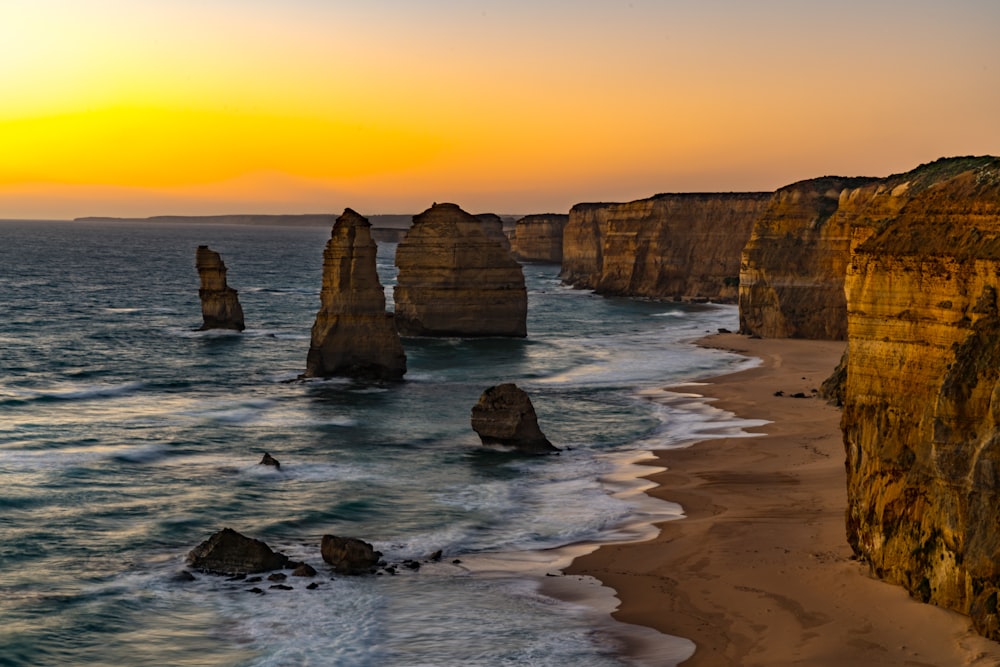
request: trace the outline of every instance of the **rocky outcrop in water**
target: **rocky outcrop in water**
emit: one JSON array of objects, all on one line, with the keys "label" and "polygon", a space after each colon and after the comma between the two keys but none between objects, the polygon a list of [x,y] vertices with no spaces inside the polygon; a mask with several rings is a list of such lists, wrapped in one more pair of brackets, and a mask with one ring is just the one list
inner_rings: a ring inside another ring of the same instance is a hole
[{"label": "rocky outcrop in water", "polygon": [[741,252],[749,237],[753,223],[768,204],[772,193],[721,193],[717,194],[664,194],[628,203],[598,204],[577,204],[571,209],[563,238],[562,279],[571,285],[594,289],[600,294],[686,299],[706,299],[733,303],[737,300]]},{"label": "rocky outcrop in water", "polygon": [[371,544],[357,538],[328,535],[323,535],[321,545],[321,554],[324,561],[331,565],[335,572],[342,574],[364,574],[372,571],[378,564],[381,553],[375,550]]},{"label": "rocky outcrop in water", "polygon": [[517,259],[530,262],[553,263],[558,264],[562,262],[563,254],[563,233],[570,217],[565,214],[534,214],[525,216],[517,221],[512,241],[512,252]]},{"label": "rocky outcrop in water", "polygon": [[272,551],[268,545],[261,541],[244,536],[229,528],[224,528],[214,534],[189,552],[187,562],[191,567],[208,573],[235,576],[269,571],[285,568],[289,559],[283,554]]},{"label": "rocky outcrop in water", "polygon": [[1000,305],[997,293],[1000,271],[1000,158],[957,158],[938,161],[841,195],[838,212],[850,218],[853,250],[847,274],[848,349],[843,419],[848,485],[847,535],[852,547],[878,577],[903,585],[915,598],[970,615],[978,632],[1000,640],[1000,374]]},{"label": "rocky outcrop in water", "polygon": [[500,445],[514,448],[520,451],[534,454],[549,453],[559,451],[544,435],[538,425],[536,413],[527,393],[512,383],[504,383],[485,390],[472,410],[471,421],[472,427],[479,436],[484,445]]},{"label": "rocky outcrop in water", "polygon": [[396,323],[400,334],[410,336],[445,336],[468,337],[497,336],[522,337],[526,336],[527,295],[521,267],[502,246],[485,232],[481,221],[455,204],[436,204],[416,217],[405,239],[398,245],[395,260],[399,270],[394,294]]},{"label": "rocky outcrop in water", "polygon": [[199,330],[222,329],[241,331],[245,330],[244,315],[236,290],[228,286],[226,280],[227,269],[218,252],[213,251],[207,246],[201,245],[196,250],[196,268],[199,274],[200,282],[199,295],[202,307],[203,323]]},{"label": "rocky outcrop in water", "polygon": [[343,376],[369,380],[398,380],[406,373],[406,357],[391,314],[386,312],[385,296],[376,268],[376,245],[371,237],[369,221],[347,208],[334,225],[325,249],[321,305],[313,327],[305,377]]},{"label": "rocky outcrop in water", "polygon": [[850,216],[837,215],[841,192],[875,182],[870,178],[823,177],[793,184],[780,189],[774,194],[761,216],[755,221],[749,240],[742,253],[739,290],[740,328],[742,333],[771,338],[799,338],[841,340],[846,337],[847,313],[844,284],[850,253]]}]

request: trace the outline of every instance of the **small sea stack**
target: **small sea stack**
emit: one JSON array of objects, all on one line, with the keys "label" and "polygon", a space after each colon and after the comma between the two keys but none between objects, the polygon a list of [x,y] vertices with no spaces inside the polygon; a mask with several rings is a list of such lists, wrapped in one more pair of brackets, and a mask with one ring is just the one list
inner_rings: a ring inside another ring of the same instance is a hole
[{"label": "small sea stack", "polygon": [[527,295],[521,266],[501,243],[486,232],[483,221],[450,202],[436,205],[414,217],[412,227],[397,248],[395,259],[399,272],[394,293],[396,325],[403,336],[456,337],[526,337]]},{"label": "small sea stack", "polygon": [[325,248],[320,310],[313,326],[306,370],[302,377],[328,377],[339,376],[378,381],[400,380],[406,372],[406,357],[391,314],[386,311],[385,294],[377,273],[376,260],[377,246],[371,235],[371,225],[367,219],[349,208],[336,220]]},{"label": "small sea stack", "polygon": [[527,393],[512,383],[505,383],[486,389],[472,409],[471,424],[484,445],[500,445],[513,448],[524,453],[541,454],[555,452],[560,450],[551,444],[539,428],[535,411]]},{"label": "small sea stack", "polygon": [[244,314],[235,289],[228,286],[226,279],[227,269],[219,253],[204,245],[199,245],[196,252],[196,268],[199,274],[200,282],[199,295],[202,307],[203,323],[199,330],[222,329],[240,331],[245,330]]}]

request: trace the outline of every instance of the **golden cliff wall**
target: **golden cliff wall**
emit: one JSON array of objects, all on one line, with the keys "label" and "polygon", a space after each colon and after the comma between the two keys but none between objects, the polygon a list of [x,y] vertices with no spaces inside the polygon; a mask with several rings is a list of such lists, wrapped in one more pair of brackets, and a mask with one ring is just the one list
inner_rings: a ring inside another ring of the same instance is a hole
[{"label": "golden cliff wall", "polygon": [[741,251],[748,240],[753,223],[766,207],[772,193],[735,193],[695,194],[663,194],[647,199],[618,204],[578,204],[571,209],[563,238],[563,280],[576,286],[595,289],[597,293],[662,298],[700,298],[736,302]]},{"label": "golden cliff wall", "polygon": [[523,217],[517,221],[514,234],[511,240],[512,250],[515,258],[525,261],[552,263],[561,263],[563,256],[563,235],[569,216],[565,214],[534,214]]},{"label": "golden cliff wall", "polygon": [[778,189],[755,224],[741,257],[739,294],[740,332],[770,338],[798,338],[840,340],[846,338],[847,316],[844,282],[850,251],[850,229],[848,216],[837,214],[841,192],[874,182],[871,178],[824,177],[800,182]]},{"label": "golden cliff wall", "polygon": [[1000,281],[1000,160],[993,158],[955,158],[924,165],[911,172],[841,194],[838,211],[852,228],[852,254],[847,273],[848,350],[843,420],[848,484],[847,535],[852,547],[876,575],[904,586],[914,597],[970,615],[978,631],[1000,640],[1000,321],[997,286]]}]

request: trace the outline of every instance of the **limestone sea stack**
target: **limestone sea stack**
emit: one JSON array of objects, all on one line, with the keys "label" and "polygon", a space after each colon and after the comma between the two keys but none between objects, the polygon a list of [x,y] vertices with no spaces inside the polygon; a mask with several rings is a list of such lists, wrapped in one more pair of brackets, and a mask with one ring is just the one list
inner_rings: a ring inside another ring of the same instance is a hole
[{"label": "limestone sea stack", "polygon": [[853,189],[875,182],[874,178],[823,177],[793,184],[779,189],[754,223],[749,240],[742,252],[739,291],[740,328],[742,333],[771,338],[798,338],[840,340],[846,338],[847,312],[844,284],[850,253],[850,226],[848,216],[837,215],[840,196],[845,189]]},{"label": "limestone sea stack", "polygon": [[396,324],[400,333],[407,336],[478,337],[491,336],[526,337],[527,295],[521,266],[501,244],[486,233],[482,222],[453,203],[436,204],[415,217],[406,237],[397,247],[395,262],[399,270],[394,295]]},{"label": "limestone sea stack", "polygon": [[848,348],[843,420],[848,488],[847,533],[851,546],[877,576],[902,585],[917,599],[970,615],[976,630],[995,640],[1000,639],[1000,363],[1000,306],[997,289],[1000,273],[1000,158],[947,158],[841,195],[839,211],[851,217],[853,250],[846,277]]},{"label": "limestone sea stack", "polygon": [[504,225],[503,220],[499,215],[492,213],[485,213],[474,216],[482,222],[483,229],[487,236],[497,241],[508,253],[511,249],[511,242],[504,230]]},{"label": "limestone sea stack", "polygon": [[376,381],[401,379],[406,371],[406,357],[391,314],[386,312],[385,295],[377,273],[376,260],[376,245],[370,234],[370,224],[367,219],[349,208],[336,220],[325,248],[320,308],[313,327],[305,377],[343,376]]},{"label": "limestone sea stack", "polygon": [[516,258],[523,261],[558,264],[562,262],[563,254],[563,235],[569,216],[565,214],[534,214],[525,216],[516,222],[515,231],[512,240],[512,252]]},{"label": "limestone sea stack", "polygon": [[544,435],[538,425],[536,413],[527,393],[512,383],[506,383],[486,389],[472,410],[471,424],[484,445],[500,445],[514,448],[525,453],[541,454],[559,451]]},{"label": "limestone sea stack", "polygon": [[752,193],[711,193],[665,194],[627,203],[577,204],[571,209],[563,238],[562,279],[573,286],[593,289],[600,294],[683,299],[704,299],[722,302],[737,302],[741,254],[754,222],[767,206],[772,193]]},{"label": "limestone sea stack", "polygon": [[226,279],[227,269],[218,252],[211,250],[208,246],[200,245],[196,252],[196,268],[199,274],[200,282],[199,295],[202,307],[203,323],[199,330],[222,329],[241,331],[245,330],[244,314],[235,289],[228,286]]}]

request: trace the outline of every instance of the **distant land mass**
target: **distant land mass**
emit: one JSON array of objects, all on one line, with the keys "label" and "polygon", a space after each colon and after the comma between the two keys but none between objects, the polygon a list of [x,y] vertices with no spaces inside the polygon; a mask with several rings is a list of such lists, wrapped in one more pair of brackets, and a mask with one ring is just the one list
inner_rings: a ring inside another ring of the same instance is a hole
[{"label": "distant land mass", "polygon": [[[174,223],[216,225],[292,226],[311,226],[332,227],[338,216],[332,213],[317,213],[313,214],[234,214],[195,216],[177,215],[165,215],[146,217],[115,217],[93,216],[73,218],[74,222],[92,223],[98,222],[133,223]],[[414,214],[377,214],[366,216],[374,229],[393,229],[406,230],[411,226]],[[519,216],[499,216],[508,224],[512,224]]]},{"label": "distant land mass", "polygon": [[[174,223],[197,224],[276,226],[315,226],[332,227],[338,215],[330,213],[316,213],[314,214],[235,214],[199,216],[165,215],[138,218],[124,217],[110,217],[94,216],[73,218],[75,222]],[[373,226],[404,229],[409,227],[412,222],[412,214],[388,214],[369,216]]]}]

